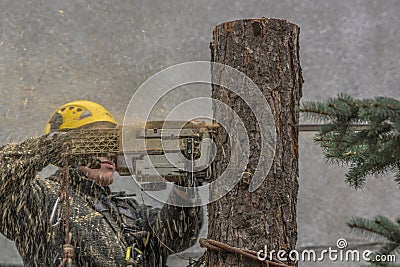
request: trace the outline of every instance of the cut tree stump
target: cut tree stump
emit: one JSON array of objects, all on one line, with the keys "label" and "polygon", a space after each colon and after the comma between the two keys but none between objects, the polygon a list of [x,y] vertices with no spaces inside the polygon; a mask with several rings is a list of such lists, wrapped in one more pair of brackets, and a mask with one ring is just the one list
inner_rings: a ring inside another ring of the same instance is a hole
[{"label": "cut tree stump", "polygon": [[[276,124],[276,139],[275,156],[269,173],[260,187],[254,192],[249,192],[249,176],[244,174],[239,182],[228,194],[208,205],[209,220],[208,227],[208,239],[216,240],[235,247],[259,251],[266,245],[269,251],[282,249],[288,252],[296,247],[297,236],[296,210],[298,187],[298,128],[291,125],[298,125],[299,116],[295,109],[301,98],[303,81],[299,58],[299,27],[286,20],[262,18],[260,19],[247,19],[227,22],[216,26],[213,33],[213,40],[210,45],[212,62],[228,65],[242,72],[255,82],[264,97],[270,106]],[[258,107],[250,107],[234,93],[218,85],[218,75],[212,72],[213,80],[212,97],[227,104],[240,116],[247,130],[250,143],[250,157],[245,174],[254,173],[260,154],[260,140],[259,127],[251,110]],[[207,266],[263,266],[260,262],[227,252],[218,252],[208,249],[206,256]],[[220,129],[216,135],[217,154],[213,164],[213,180],[217,179],[224,171],[228,164],[230,144],[227,133]],[[219,110],[219,106],[213,105],[214,117],[216,121],[226,120]],[[286,263],[293,265],[295,263],[289,259]]]}]

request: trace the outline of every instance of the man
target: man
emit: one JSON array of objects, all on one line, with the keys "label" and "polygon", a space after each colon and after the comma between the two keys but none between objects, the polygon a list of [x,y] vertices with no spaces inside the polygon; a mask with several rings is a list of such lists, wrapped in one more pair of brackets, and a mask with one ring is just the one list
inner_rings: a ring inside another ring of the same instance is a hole
[{"label": "man", "polygon": [[[98,169],[85,166],[70,166],[69,171],[70,201],[70,215],[69,219],[71,244],[74,249],[74,257],[73,261],[75,266],[127,266],[127,259],[140,262],[136,266],[166,266],[166,259],[169,254],[184,250],[194,244],[200,230],[202,219],[202,210],[198,207],[181,207],[166,205],[159,209],[139,204],[134,200],[121,193],[113,195],[108,186],[113,182],[115,166],[107,157],[99,157],[100,165]],[[63,169],[46,179],[38,177],[37,173],[50,163],[62,167],[63,144],[68,136],[68,130],[80,128],[115,127],[117,122],[106,109],[97,103],[86,101],[74,101],[61,106],[50,118],[46,126],[45,135],[27,140],[17,144],[7,144],[1,148],[0,161],[0,232],[13,241],[21,255],[25,266],[59,266],[64,256],[63,246],[65,242],[65,212],[61,190]],[[177,202],[190,196],[184,191],[174,188],[169,197]]]}]

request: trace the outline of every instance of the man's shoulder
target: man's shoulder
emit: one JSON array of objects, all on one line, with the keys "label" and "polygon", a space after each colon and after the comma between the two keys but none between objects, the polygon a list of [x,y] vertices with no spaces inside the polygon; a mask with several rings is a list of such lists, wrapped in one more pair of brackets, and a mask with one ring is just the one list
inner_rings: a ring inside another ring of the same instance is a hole
[{"label": "man's shoulder", "polygon": [[44,193],[55,194],[58,192],[60,184],[58,180],[54,179],[50,179],[50,177],[47,177],[45,178],[38,174],[37,174],[35,179],[32,180],[30,188],[36,191],[40,191]]}]

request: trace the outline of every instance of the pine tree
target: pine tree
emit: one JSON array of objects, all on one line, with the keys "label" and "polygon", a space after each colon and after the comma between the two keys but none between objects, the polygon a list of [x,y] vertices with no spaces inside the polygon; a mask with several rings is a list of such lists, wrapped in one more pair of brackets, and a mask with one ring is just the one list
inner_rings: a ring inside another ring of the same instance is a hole
[{"label": "pine tree", "polygon": [[[341,94],[336,98],[332,98],[324,102],[306,102],[301,105],[300,110],[308,118],[318,121],[329,122],[322,127],[321,132],[316,136],[315,140],[324,150],[326,157],[331,161],[337,163],[344,163],[350,166],[350,169],[346,175],[348,183],[356,188],[361,188],[364,184],[367,175],[384,174],[392,170],[396,176],[396,181],[400,186],[400,102],[392,98],[384,97],[378,97],[371,99],[363,99],[359,100],[345,94]],[[364,129],[359,129],[353,126],[356,125],[365,125]]]},{"label": "pine tree", "polygon": [[[347,182],[356,189],[362,188],[368,175],[382,175],[390,171],[394,172],[396,181],[400,186],[400,101],[387,97],[378,97],[371,99],[357,99],[345,94],[339,94],[338,97],[322,102],[304,102],[298,110],[303,113],[306,118],[325,123],[315,138],[316,142],[322,147],[328,160],[334,163],[346,164],[351,167],[346,174]],[[361,218],[354,218],[348,222],[348,226],[364,235],[376,237],[385,242],[379,249],[372,254],[370,258],[374,260],[377,255],[387,255],[400,252],[400,217],[394,222],[383,216],[378,216],[373,219]],[[371,266],[384,266],[388,267],[399,266],[393,263],[371,262]],[[364,127],[354,127],[360,124]]]}]

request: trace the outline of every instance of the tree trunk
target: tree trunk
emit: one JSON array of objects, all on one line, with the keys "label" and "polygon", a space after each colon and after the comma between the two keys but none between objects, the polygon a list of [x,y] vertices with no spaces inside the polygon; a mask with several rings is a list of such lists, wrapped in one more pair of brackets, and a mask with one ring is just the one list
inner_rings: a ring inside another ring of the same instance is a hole
[{"label": "tree trunk", "polygon": [[[259,88],[265,98],[258,101],[266,101],[270,106],[276,126],[276,139],[275,156],[270,170],[261,186],[255,192],[249,192],[249,183],[243,174],[240,181],[228,194],[208,205],[209,218],[208,229],[208,238],[236,247],[259,251],[266,245],[269,251],[282,249],[288,252],[295,248],[297,240],[296,210],[298,186],[298,130],[291,125],[298,124],[298,114],[294,109],[298,104],[302,94],[301,90],[303,81],[299,59],[299,27],[285,20],[261,18],[263,19],[249,19],[226,22],[215,27],[213,41],[210,46],[211,50],[211,61],[231,66],[247,75]],[[221,86],[217,86],[218,75],[212,72],[213,80],[212,97],[227,104],[240,116],[247,130],[250,143],[250,157],[245,173],[254,173],[260,154],[260,141],[259,126],[254,115],[254,107],[249,107],[234,93]],[[208,249],[206,254],[207,266],[262,266],[257,261],[227,252],[218,252]],[[217,179],[225,169],[228,163],[226,156],[230,148],[229,139],[225,131],[219,130],[215,139],[218,150],[213,166],[213,180]],[[225,119],[215,103],[213,109],[216,121]],[[287,264],[294,264],[289,258]]]}]

